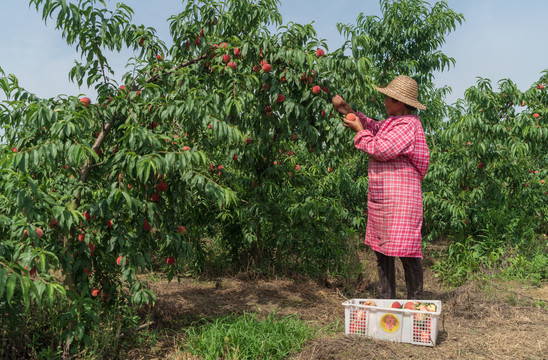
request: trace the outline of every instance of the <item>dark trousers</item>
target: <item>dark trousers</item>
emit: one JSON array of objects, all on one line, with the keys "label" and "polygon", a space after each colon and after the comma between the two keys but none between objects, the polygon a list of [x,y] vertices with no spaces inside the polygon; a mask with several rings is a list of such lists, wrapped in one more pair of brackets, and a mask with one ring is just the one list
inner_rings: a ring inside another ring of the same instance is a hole
[{"label": "dark trousers", "polygon": [[[375,251],[377,258],[377,267],[380,284],[380,298],[387,299],[396,299],[395,265],[395,257],[385,255]],[[422,299],[423,293],[423,276],[422,263],[420,258],[408,257],[400,257],[403,266],[407,290],[407,299]]]}]

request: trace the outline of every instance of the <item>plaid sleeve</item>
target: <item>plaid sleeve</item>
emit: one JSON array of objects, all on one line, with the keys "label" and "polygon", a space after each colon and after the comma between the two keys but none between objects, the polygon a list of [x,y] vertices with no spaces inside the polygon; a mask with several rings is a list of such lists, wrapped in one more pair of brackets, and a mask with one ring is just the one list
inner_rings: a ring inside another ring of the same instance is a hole
[{"label": "plaid sleeve", "polygon": [[371,131],[367,129],[358,132],[354,139],[354,144],[356,148],[367,153],[372,157],[379,161],[388,161],[398,156],[412,152],[414,144],[416,131],[415,130],[415,125],[411,118],[406,117],[402,117],[393,120],[385,129],[375,134]]},{"label": "plaid sleeve", "polygon": [[382,123],[382,121],[378,122],[366,116],[362,113],[360,112],[356,112],[356,114],[360,120],[360,123],[361,121],[363,127],[368,130],[374,134],[376,134]]}]

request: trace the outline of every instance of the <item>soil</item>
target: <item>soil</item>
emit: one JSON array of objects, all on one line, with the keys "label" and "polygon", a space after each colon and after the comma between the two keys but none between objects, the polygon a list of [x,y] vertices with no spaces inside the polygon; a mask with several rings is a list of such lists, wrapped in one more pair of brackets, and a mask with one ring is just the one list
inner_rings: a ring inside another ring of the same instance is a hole
[{"label": "soil", "polygon": [[[157,279],[150,283],[150,287],[157,295],[156,305],[150,309],[151,327],[161,334],[159,342],[151,349],[140,348],[128,351],[128,359],[198,359],[180,350],[185,338],[183,329],[196,322],[211,320],[221,316],[246,312],[260,312],[265,314],[275,311],[278,316],[295,315],[319,329],[319,337],[306,343],[302,351],[293,355],[291,359],[479,359],[548,359],[548,283],[538,288],[518,282],[491,280],[485,283],[471,282],[457,288],[445,288],[430,270],[425,269],[425,299],[442,300],[442,313],[438,323],[438,335],[436,347],[432,347],[377,340],[361,336],[348,336],[344,334],[344,309],[342,302],[354,298],[376,298],[376,265],[370,259],[364,262],[363,278],[353,283],[322,283],[304,278],[261,278],[248,273],[211,280],[184,279],[180,282]],[[405,286],[401,264],[397,265],[398,298],[405,299]]]}]

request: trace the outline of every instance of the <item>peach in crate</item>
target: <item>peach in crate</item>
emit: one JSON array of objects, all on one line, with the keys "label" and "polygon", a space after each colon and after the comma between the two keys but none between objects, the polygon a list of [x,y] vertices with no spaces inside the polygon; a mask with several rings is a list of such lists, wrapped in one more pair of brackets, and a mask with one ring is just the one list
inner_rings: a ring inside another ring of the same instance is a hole
[{"label": "peach in crate", "polygon": [[345,334],[350,335],[369,336],[378,339],[409,343],[418,345],[435,346],[437,338],[437,327],[439,316],[441,312],[441,301],[435,300],[408,300],[386,299],[352,299],[343,303],[345,310]]}]

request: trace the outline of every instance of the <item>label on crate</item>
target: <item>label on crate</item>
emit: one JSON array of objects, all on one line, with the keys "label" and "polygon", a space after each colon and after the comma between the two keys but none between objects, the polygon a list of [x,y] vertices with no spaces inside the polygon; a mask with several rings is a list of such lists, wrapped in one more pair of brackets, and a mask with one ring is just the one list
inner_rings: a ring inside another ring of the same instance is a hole
[{"label": "label on crate", "polygon": [[380,321],[380,325],[383,330],[388,333],[392,333],[396,332],[399,328],[400,326],[400,322],[398,318],[398,317],[393,314],[389,313],[386,313],[381,317]]}]

